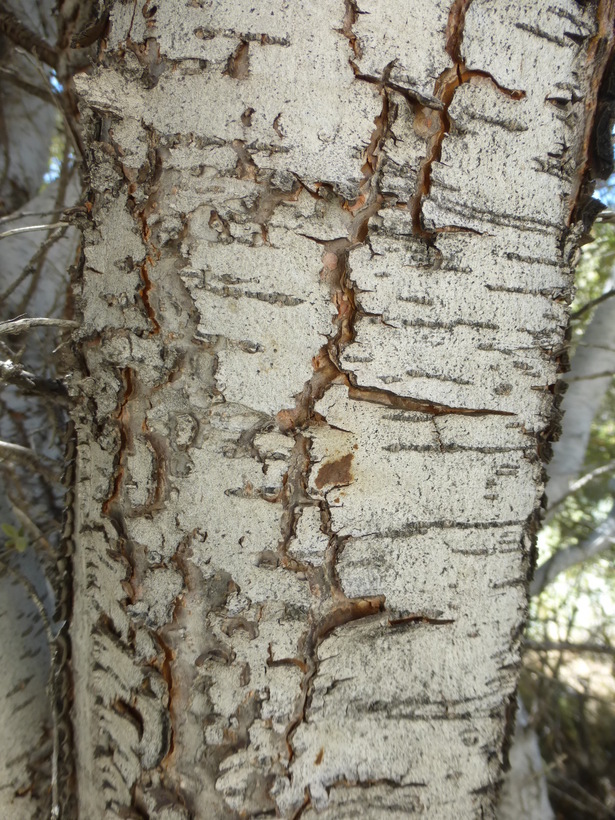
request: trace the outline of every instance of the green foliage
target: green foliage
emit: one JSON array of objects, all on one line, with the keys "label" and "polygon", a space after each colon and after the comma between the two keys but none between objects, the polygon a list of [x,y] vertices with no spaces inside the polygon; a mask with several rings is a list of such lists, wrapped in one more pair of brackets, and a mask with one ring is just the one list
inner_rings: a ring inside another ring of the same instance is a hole
[{"label": "green foliage", "polygon": [[[596,223],[592,231],[593,241],[583,247],[580,259],[575,274],[576,295],[571,306],[572,315],[591,301],[601,296],[606,282],[610,275],[615,262],[615,225],[608,223]],[[577,341],[583,333],[591,317],[591,311],[587,311],[573,321],[573,333],[572,342]]]},{"label": "green foliage", "polygon": [[23,528],[18,529],[12,525],[7,523],[1,523],[0,527],[7,537],[5,544],[6,549],[13,549],[22,554],[26,549],[28,545],[28,541],[25,536]]}]

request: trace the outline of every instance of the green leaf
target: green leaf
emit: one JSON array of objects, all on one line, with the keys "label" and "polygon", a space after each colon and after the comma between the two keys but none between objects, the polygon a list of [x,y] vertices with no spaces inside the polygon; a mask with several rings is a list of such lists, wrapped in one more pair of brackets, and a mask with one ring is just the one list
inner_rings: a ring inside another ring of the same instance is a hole
[{"label": "green leaf", "polygon": [[8,538],[15,539],[19,537],[19,533],[17,529],[13,525],[5,523],[1,523],[0,526],[4,533]]},{"label": "green leaf", "polygon": [[27,539],[23,535],[18,537],[14,540],[14,544],[13,544],[15,548],[19,553],[23,553],[27,549],[28,543]]}]

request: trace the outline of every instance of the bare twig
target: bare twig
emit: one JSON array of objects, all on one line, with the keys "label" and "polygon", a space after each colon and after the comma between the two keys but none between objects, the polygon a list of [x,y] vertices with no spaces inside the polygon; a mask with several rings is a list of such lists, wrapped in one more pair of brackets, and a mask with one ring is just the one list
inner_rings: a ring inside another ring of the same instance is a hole
[{"label": "bare twig", "polygon": [[591,642],[581,643],[577,643],[566,641],[552,641],[550,640],[536,641],[526,639],[524,642],[524,649],[535,651],[550,651],[565,652],[584,653],[605,654],[615,656],[615,647]]},{"label": "bare twig", "polygon": [[63,236],[67,229],[63,227],[54,231],[39,247],[30,260],[28,264],[21,273],[0,296],[0,303],[4,302],[19,286],[23,281],[29,277],[36,275],[38,263],[44,258],[50,247]]},{"label": "bare twig", "polygon": [[58,480],[60,473],[58,466],[51,463],[46,458],[45,460],[31,449],[14,443],[4,441],[0,441],[0,462],[5,462],[23,464],[27,465],[35,469],[39,473],[54,481]]},{"label": "bare twig", "polygon": [[575,786],[583,793],[582,797],[587,802],[582,802],[554,784],[549,777],[549,788],[560,795],[566,802],[585,813],[589,811],[600,812],[594,815],[597,818],[604,818],[604,820],[612,816],[608,808],[601,802],[589,794],[573,781],[558,776],[557,780],[561,783],[568,783]]},{"label": "bare twig", "polygon": [[560,505],[571,495],[578,491],[591,482],[615,470],[615,460],[613,460],[593,470],[581,477],[570,485],[567,492],[550,507],[545,520],[550,520],[553,516]]},{"label": "bare twig", "polygon": [[16,87],[29,94],[48,103],[53,103],[53,93],[47,88],[39,86],[24,79],[14,70],[0,66],[0,74]]},{"label": "bare twig", "polygon": [[65,386],[59,379],[51,379],[35,375],[20,365],[8,360],[0,361],[0,383],[11,384],[25,394],[32,394],[44,396],[64,405],[68,404],[68,394]]},{"label": "bare twig", "polygon": [[54,326],[64,328],[73,328],[78,326],[77,321],[55,318],[21,318],[8,321],[0,322],[0,336],[9,335],[16,335],[29,330],[34,327],[47,327]]},{"label": "bare twig", "polygon": [[57,558],[57,554],[47,538],[41,530],[17,501],[9,494],[8,498],[10,502],[12,511],[16,519],[23,529],[30,537],[30,542],[35,548],[42,547],[48,558],[54,559]]},{"label": "bare twig", "polygon": [[615,371],[612,370],[608,371],[604,371],[587,375],[579,376],[573,376],[569,374],[565,374],[560,377],[561,379],[570,383],[575,382],[595,379],[602,378],[611,377],[615,375]]},{"label": "bare twig", "polygon": [[69,223],[63,222],[56,222],[58,223],[36,225],[32,226],[27,226],[10,229],[0,233],[0,239],[3,239],[12,236],[31,232],[35,232],[45,230],[50,230],[62,227],[68,227]]},{"label": "bare twig", "polygon": [[570,320],[575,320],[594,307],[604,301],[614,296],[615,296],[615,288],[608,290],[600,296],[588,302],[576,311],[570,314]]},{"label": "bare twig", "polygon": [[0,30],[9,40],[29,53],[35,56],[54,69],[58,67],[58,54],[57,50],[32,31],[7,8],[4,2],[0,2]]},{"label": "bare twig", "polygon": [[[0,224],[4,224],[8,222],[15,221],[23,218],[32,217],[42,217],[57,214],[62,214],[64,209],[54,209],[54,210],[34,212],[30,211],[13,212],[13,213],[0,217]],[[0,73],[2,70],[0,67]]]},{"label": "bare twig", "polygon": [[615,544],[615,503],[608,516],[585,541],[559,550],[537,568],[534,578],[530,586],[530,596],[536,596],[562,572],[589,559],[597,556],[604,552]]}]

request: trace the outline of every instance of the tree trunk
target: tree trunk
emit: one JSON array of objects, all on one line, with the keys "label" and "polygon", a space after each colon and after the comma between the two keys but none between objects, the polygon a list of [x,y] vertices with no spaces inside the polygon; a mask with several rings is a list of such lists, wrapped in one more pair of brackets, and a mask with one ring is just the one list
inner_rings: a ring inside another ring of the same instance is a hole
[{"label": "tree trunk", "polygon": [[[566,496],[571,484],[580,474],[585,458],[592,423],[612,382],[612,374],[615,370],[615,300],[610,298],[597,306],[572,359],[571,370],[566,378],[570,385],[562,403],[565,411],[561,437],[554,447],[554,456],[549,468],[548,497],[550,508],[557,504]],[[615,269],[605,284],[605,292],[615,287]],[[607,374],[601,378],[598,374]]]},{"label": "tree trunk", "polygon": [[75,382],[78,448],[73,625],[74,720],[80,817],[353,817],[492,817],[510,737],[534,527],[543,487],[542,456],[550,432],[558,350],[563,340],[596,96],[612,40],[612,4],[441,2],[290,3],[112,3],[109,33],[94,73],[76,79],[88,111],[92,217],[85,230],[80,342],[84,376]]}]

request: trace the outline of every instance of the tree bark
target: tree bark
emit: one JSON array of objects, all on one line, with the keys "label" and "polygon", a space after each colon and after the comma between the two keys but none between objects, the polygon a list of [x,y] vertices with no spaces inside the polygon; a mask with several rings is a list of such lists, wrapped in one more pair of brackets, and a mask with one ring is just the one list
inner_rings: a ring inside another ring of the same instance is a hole
[{"label": "tree bark", "polygon": [[537,733],[531,726],[529,716],[522,701],[518,699],[514,742],[511,747],[510,758],[511,767],[504,782],[498,809],[498,820],[554,820],[555,816],[549,802],[545,772],[546,766],[541,757]]},{"label": "tree bark", "polygon": [[83,377],[74,383],[78,447],[73,662],[78,795],[80,816],[355,818],[492,816],[511,734],[534,526],[543,490],[542,449],[550,434],[558,351],[563,340],[595,99],[613,39],[611,3],[374,2],[196,2],[111,5],[110,29],[96,70],[77,82],[87,109],[91,220],[86,230],[80,301]]}]

